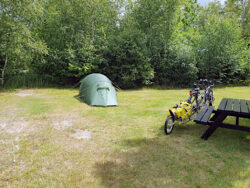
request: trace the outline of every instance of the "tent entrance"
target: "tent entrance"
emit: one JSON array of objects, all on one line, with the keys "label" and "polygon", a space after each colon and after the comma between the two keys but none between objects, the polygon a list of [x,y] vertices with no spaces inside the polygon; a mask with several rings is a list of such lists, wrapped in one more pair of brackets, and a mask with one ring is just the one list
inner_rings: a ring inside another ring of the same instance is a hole
[{"label": "tent entrance", "polygon": [[110,87],[109,83],[103,82],[99,83],[97,85],[97,92],[99,96],[103,101],[104,105],[107,105],[108,99],[109,93],[110,95],[109,91],[109,87]]},{"label": "tent entrance", "polygon": [[108,97],[109,92],[108,94],[109,90],[105,88],[102,88],[97,90],[99,96],[103,101],[104,105],[108,104],[107,103]]}]

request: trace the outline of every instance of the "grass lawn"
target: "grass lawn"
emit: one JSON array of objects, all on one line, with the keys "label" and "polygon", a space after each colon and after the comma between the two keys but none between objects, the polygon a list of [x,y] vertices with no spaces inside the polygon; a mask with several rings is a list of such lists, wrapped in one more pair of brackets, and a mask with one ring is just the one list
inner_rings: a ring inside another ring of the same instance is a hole
[{"label": "grass lawn", "polygon": [[[78,94],[78,89],[30,89],[26,90],[20,90],[0,92],[0,187],[116,187],[176,187],[250,187],[250,133],[223,129],[219,129],[206,141],[199,139],[206,127],[192,123],[177,125],[170,136],[164,135],[163,126],[166,117],[168,108],[172,106],[181,99],[186,99],[189,90],[163,90],[147,89],[132,91],[124,91],[118,92],[119,106],[105,108],[91,107],[73,98]],[[250,100],[250,87],[236,87],[232,88],[222,88],[214,90],[216,108],[223,97],[241,98]],[[242,125],[250,124],[249,120],[239,119]],[[226,121],[235,121],[233,118]]]}]

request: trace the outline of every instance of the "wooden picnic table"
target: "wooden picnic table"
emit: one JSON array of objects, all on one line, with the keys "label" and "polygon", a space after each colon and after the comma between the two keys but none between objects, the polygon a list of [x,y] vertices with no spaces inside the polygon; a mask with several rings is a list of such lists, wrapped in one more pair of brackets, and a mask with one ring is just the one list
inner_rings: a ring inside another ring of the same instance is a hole
[{"label": "wooden picnic table", "polygon": [[[239,123],[239,118],[246,118],[250,119],[250,101],[248,100],[241,99],[223,98],[221,101],[217,110],[214,109],[214,106],[205,106],[201,111],[196,117],[194,121],[199,124],[208,125],[209,127],[202,136],[201,138],[205,140],[207,140],[213,133],[218,127],[237,130],[245,131],[250,132],[250,127],[246,126],[240,126]],[[223,123],[223,121],[229,116],[237,117],[236,118],[235,124],[233,124]],[[214,115],[211,117],[212,113]]]}]

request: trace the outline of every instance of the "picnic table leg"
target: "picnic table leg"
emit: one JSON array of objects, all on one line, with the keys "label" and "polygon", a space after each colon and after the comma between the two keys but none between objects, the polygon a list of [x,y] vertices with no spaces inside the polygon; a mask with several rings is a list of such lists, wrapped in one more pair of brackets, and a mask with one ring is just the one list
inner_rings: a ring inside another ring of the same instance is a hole
[{"label": "picnic table leg", "polygon": [[239,117],[237,115],[236,120],[236,124],[238,127],[239,123]]},{"label": "picnic table leg", "polygon": [[204,133],[201,137],[201,139],[205,139],[206,136],[208,132],[211,127],[209,127]]},{"label": "picnic table leg", "polygon": [[213,133],[218,127],[217,125],[214,125],[210,126],[207,130],[202,136],[201,138],[205,140],[207,140]]},{"label": "picnic table leg", "polygon": [[225,118],[226,120],[227,114],[223,113],[221,113],[217,112],[211,119],[215,120],[214,121],[202,136],[201,138],[205,140],[207,140],[214,132],[220,125],[224,120]]}]

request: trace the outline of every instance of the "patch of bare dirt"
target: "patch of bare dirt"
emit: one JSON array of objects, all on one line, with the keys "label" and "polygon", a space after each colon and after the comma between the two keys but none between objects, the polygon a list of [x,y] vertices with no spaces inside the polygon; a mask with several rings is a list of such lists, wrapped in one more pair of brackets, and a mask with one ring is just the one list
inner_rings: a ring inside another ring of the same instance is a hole
[{"label": "patch of bare dirt", "polygon": [[19,112],[20,110],[20,109],[14,106],[7,106],[9,107],[4,107],[4,109],[0,111],[0,115],[5,115],[3,116],[8,115],[15,114]]},{"label": "patch of bare dirt", "polygon": [[87,129],[88,125],[89,127],[89,122],[90,120],[73,113],[70,113],[70,112],[66,114],[65,113],[53,114],[49,115],[48,118],[52,127],[57,130],[65,130],[69,128],[73,128],[73,127],[77,129]]},{"label": "patch of bare dirt", "polygon": [[79,139],[89,140],[91,138],[92,134],[90,131],[86,130],[74,129],[75,133],[70,134],[70,136],[74,138]]},{"label": "patch of bare dirt", "polygon": [[29,90],[19,89],[18,88],[17,93],[13,94],[20,97],[25,97],[32,96],[34,92],[34,90],[28,89]]},{"label": "patch of bare dirt", "polygon": [[25,130],[26,128],[29,124],[27,121],[22,118],[17,118],[19,119],[10,119],[4,120],[0,122],[0,130],[1,132],[5,132],[10,134],[14,134],[19,133]]},{"label": "patch of bare dirt", "polygon": [[55,120],[52,124],[53,128],[57,129],[58,130],[64,130],[72,126],[73,126],[73,120],[72,119],[68,119],[66,120]]}]

